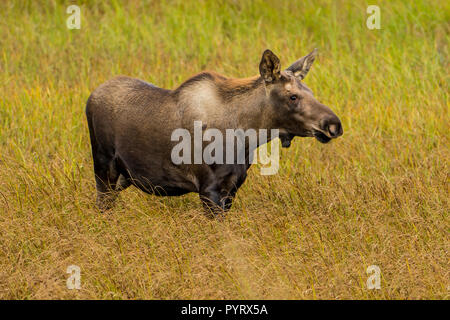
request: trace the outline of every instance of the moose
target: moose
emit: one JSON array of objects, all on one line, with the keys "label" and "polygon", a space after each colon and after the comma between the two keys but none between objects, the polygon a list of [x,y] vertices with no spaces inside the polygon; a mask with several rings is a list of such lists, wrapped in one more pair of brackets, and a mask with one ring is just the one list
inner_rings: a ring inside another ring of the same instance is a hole
[{"label": "moose", "polygon": [[[331,109],[315,99],[312,92],[302,81],[309,71],[316,57],[317,48],[300,59],[283,71],[279,59],[271,50],[264,50],[259,66],[259,75],[248,78],[231,78],[212,72],[202,72],[190,78],[174,90],[164,89],[135,78],[120,76],[106,82],[93,91],[87,101],[86,112],[91,144],[97,193],[97,206],[103,211],[110,209],[119,192],[132,185],[147,193],[162,196],[177,196],[192,192],[198,193],[206,212],[211,216],[216,216],[230,209],[237,191],[245,181],[251,163],[246,155],[246,163],[187,163],[175,164],[171,159],[171,152],[175,143],[171,138],[173,131],[180,128],[192,131],[194,121],[201,121],[203,128],[215,128],[223,133],[228,128],[253,129],[278,129],[282,147],[289,148],[294,137],[315,137],[320,143],[325,143],[344,134],[340,120]],[[276,137],[269,135],[265,141],[258,141],[257,148]],[[250,148],[246,141],[242,148]]]}]

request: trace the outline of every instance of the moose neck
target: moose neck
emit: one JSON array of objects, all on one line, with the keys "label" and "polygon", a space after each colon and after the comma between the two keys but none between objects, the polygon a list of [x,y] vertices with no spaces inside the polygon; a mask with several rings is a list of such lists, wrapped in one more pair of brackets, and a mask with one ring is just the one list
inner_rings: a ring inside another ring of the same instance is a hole
[{"label": "moose neck", "polygon": [[267,130],[267,141],[258,141],[258,146],[268,142],[274,138],[271,135],[271,129],[276,129],[272,119],[274,118],[273,111],[269,103],[269,98],[266,92],[264,81],[259,76],[248,80],[246,79],[240,80],[246,84],[235,87],[230,100],[227,105],[227,111],[235,115],[235,129],[242,129],[244,130],[253,129],[257,131],[263,129]]}]

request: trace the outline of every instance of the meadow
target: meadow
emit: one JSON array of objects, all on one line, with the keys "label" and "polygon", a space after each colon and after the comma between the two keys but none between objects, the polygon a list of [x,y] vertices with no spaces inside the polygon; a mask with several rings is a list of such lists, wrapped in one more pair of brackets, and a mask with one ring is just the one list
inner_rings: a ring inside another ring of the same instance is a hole
[{"label": "meadow", "polygon": [[[449,275],[449,71],[450,2],[440,1],[255,1],[29,1],[0,1],[0,299],[449,299]],[[132,187],[121,193],[114,211],[102,215],[95,206],[95,186],[88,130],[84,110],[89,93],[103,82],[119,74],[140,78],[166,88],[174,88],[200,70],[212,70],[233,77],[256,76],[261,55],[267,47],[278,55],[284,68],[316,47],[320,52],[305,81],[319,101],[331,107],[342,121],[345,135],[325,146],[310,138],[295,138],[290,149],[281,149],[280,169],[276,175],[261,176],[258,164],[253,167],[231,210],[223,221],[207,219],[196,194],[179,197],[151,197]],[[81,29],[68,30],[66,8],[72,3],[81,7]],[[81,269],[81,290],[68,290],[66,269],[73,264]],[[368,30],[366,8],[373,3],[380,7],[381,29]],[[367,267],[376,264],[381,272],[380,290],[367,289]]]}]

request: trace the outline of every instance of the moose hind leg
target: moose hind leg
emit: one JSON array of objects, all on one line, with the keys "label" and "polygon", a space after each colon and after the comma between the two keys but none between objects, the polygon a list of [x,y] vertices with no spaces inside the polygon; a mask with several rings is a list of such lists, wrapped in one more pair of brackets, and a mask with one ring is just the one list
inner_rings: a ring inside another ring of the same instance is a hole
[{"label": "moose hind leg", "polygon": [[122,174],[120,174],[116,184],[115,191],[119,192],[124,190],[130,186],[131,184],[130,180],[127,178]]},{"label": "moose hind leg", "polygon": [[97,192],[97,205],[102,211],[110,209],[113,205],[116,198],[120,190],[117,190],[117,184],[120,175],[116,167],[114,159],[108,159],[102,156],[94,157],[94,168],[96,184]]}]

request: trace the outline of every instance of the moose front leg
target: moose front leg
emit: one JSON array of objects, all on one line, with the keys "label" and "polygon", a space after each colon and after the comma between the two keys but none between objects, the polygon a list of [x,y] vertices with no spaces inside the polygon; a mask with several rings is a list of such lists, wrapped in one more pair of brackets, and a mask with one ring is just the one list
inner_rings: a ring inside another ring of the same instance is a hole
[{"label": "moose front leg", "polygon": [[235,197],[237,190],[237,188],[232,188],[230,191],[222,190],[221,195],[221,201],[223,202],[223,206],[225,211],[229,211],[231,209],[233,201]]},{"label": "moose front leg", "polygon": [[225,179],[221,186],[221,201],[223,202],[224,210],[228,212],[231,208],[235,197],[238,190],[245,180],[247,175],[246,171],[249,167],[248,163],[246,166],[241,166],[242,170],[240,174],[233,174],[229,175],[227,179]]},{"label": "moose front leg", "polygon": [[[203,205],[206,211],[215,215],[222,214],[225,212],[230,210],[234,199],[238,190],[245,180],[246,178],[246,171],[250,165],[242,165],[237,168],[242,170],[236,172],[236,167],[231,167],[234,171],[230,172],[230,167],[221,167],[227,171],[219,172],[218,176],[224,178],[222,179],[217,179],[217,172],[213,179],[207,180],[200,189],[200,197],[203,203]],[[219,180],[220,183],[215,182]]]},{"label": "moose front leg", "polygon": [[213,188],[209,187],[211,188],[206,188],[199,193],[204,208],[207,213],[207,214],[211,214],[215,216],[222,214],[225,210],[225,202],[224,202],[216,188]]}]

